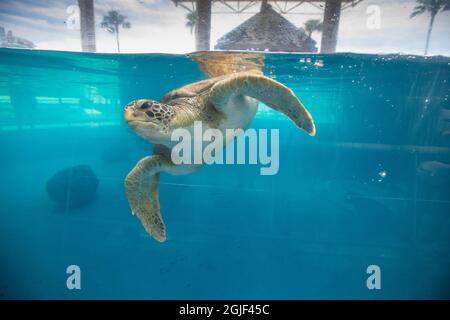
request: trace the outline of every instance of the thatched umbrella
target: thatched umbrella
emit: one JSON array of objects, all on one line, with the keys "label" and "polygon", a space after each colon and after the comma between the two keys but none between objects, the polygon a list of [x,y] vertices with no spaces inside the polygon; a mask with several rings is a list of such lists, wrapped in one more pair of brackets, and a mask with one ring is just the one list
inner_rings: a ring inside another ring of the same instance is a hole
[{"label": "thatched umbrella", "polygon": [[221,50],[252,50],[263,51],[267,50],[272,51],[295,52],[317,52],[316,42],[277,12],[268,4],[264,2],[261,7],[261,11],[219,39],[215,48]]}]

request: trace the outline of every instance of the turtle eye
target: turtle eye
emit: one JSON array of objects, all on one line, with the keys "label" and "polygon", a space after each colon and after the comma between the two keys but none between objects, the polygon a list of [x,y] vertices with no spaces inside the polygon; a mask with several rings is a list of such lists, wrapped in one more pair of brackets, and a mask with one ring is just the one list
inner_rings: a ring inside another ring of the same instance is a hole
[{"label": "turtle eye", "polygon": [[141,105],[141,109],[149,109],[147,108],[151,107],[151,104],[149,102],[145,102]]}]

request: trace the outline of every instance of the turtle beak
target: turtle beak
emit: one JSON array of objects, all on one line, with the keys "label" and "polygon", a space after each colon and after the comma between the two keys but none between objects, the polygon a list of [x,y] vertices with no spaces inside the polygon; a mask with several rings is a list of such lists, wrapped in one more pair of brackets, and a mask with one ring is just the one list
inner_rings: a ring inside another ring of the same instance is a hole
[{"label": "turtle beak", "polygon": [[131,102],[125,106],[124,111],[124,116],[126,121],[128,121],[132,119],[134,113],[135,107],[135,101],[133,101]]}]

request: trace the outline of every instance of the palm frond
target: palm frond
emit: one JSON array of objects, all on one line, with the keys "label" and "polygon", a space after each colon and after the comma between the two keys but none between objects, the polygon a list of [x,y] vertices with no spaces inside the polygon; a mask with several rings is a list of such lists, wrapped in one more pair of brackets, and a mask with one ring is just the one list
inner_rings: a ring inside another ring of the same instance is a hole
[{"label": "palm frond", "polygon": [[198,18],[197,14],[195,11],[187,14],[186,16],[187,22],[186,20],[185,27],[191,28],[190,29],[190,33],[192,34],[197,22]]},{"label": "palm frond", "polygon": [[427,7],[424,5],[420,5],[415,7],[413,12],[411,13],[410,18],[413,18],[417,16],[418,15],[423,14],[426,10],[427,12]]},{"label": "palm frond", "polygon": [[104,16],[100,26],[105,29],[109,32],[114,34],[119,25],[123,28],[131,28],[131,23],[128,21],[126,21],[127,17],[121,14],[117,11],[115,10],[111,10]]},{"label": "palm frond", "polygon": [[311,37],[312,33],[316,32],[317,31],[322,31],[322,29],[323,23],[318,19],[311,19],[307,21],[306,21],[303,28],[308,37]]},{"label": "palm frond", "polygon": [[450,0],[445,0],[445,1],[442,11],[449,11],[450,9]]}]

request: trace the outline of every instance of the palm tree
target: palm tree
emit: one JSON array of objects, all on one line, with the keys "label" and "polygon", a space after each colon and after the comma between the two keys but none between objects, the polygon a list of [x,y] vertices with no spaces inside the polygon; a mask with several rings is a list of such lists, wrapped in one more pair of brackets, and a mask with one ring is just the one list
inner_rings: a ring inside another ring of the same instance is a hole
[{"label": "palm tree", "polygon": [[323,24],[320,20],[316,19],[311,19],[305,22],[303,30],[310,39],[311,37],[313,32],[320,31],[318,32],[322,31],[322,28]]},{"label": "palm tree", "polygon": [[444,11],[450,10],[450,0],[416,0],[418,4],[416,6],[410,16],[412,18],[423,13],[428,12],[431,18],[428,27],[425,50],[425,55],[427,55],[428,51],[430,38],[434,22],[436,16],[439,12]]},{"label": "palm tree", "polygon": [[197,22],[197,13],[194,11],[191,12],[186,15],[186,17],[187,21],[185,25],[186,27],[190,28],[190,33],[192,34]]},{"label": "palm tree", "polygon": [[117,51],[120,52],[119,35],[119,27],[126,28],[131,28],[131,23],[127,21],[126,20],[127,16],[121,15],[118,11],[114,10],[110,10],[104,17],[101,23],[101,27],[107,30],[107,31],[116,35]]}]

